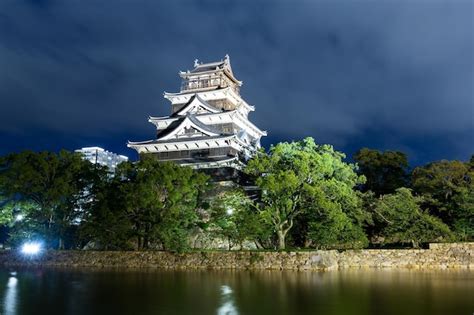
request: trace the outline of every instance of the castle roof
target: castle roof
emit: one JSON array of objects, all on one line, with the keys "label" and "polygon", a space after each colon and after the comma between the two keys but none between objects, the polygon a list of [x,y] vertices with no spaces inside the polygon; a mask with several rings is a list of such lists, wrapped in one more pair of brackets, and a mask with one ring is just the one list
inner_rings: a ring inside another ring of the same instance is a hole
[{"label": "castle roof", "polygon": [[209,71],[213,70],[222,69],[224,68],[224,61],[222,60],[218,62],[207,63],[205,64],[197,64],[194,69],[189,72],[194,73]]},{"label": "castle roof", "polygon": [[[237,110],[230,110],[228,111],[220,111],[216,113],[194,113],[192,114],[188,113],[187,115],[191,116],[193,121],[199,126],[201,125],[205,126],[210,127],[217,122],[222,123],[228,123],[233,121],[237,124],[242,127],[249,128],[254,132],[261,136],[267,135],[266,131],[261,130],[250,121]],[[165,130],[172,130],[176,128],[183,120],[185,116],[175,116],[171,115],[173,116],[156,117],[149,116],[149,121],[155,124],[160,131],[158,135],[160,136]],[[164,122],[161,124],[158,122]]]},{"label": "castle roof", "polygon": [[229,135],[226,133],[224,133],[210,125],[204,124],[192,114],[188,114],[185,116],[183,116],[177,120],[172,122],[168,127],[158,133],[157,136],[158,140],[163,139],[168,139],[172,136],[178,134],[182,129],[187,128],[194,128],[206,135],[210,136],[225,135]]},{"label": "castle roof", "polygon": [[191,97],[189,101],[179,110],[171,115],[171,117],[176,117],[188,112],[194,108],[199,107],[200,107],[207,111],[211,113],[217,113],[221,111],[215,108],[197,94],[195,94],[195,95]]},{"label": "castle roof", "polygon": [[152,140],[135,142],[129,141],[127,146],[134,149],[140,154],[155,154],[158,160],[171,160],[183,165],[189,165],[196,168],[231,167],[241,167],[260,147],[260,138],[267,133],[261,130],[248,120],[248,114],[255,109],[241,98],[239,87],[242,83],[234,78],[229,58],[227,54],[223,60],[209,63],[199,63],[196,59],[193,70],[179,73],[183,80],[180,93],[164,93],[164,97],[171,102],[173,111],[170,116],[158,117],[149,117],[149,121],[155,125],[157,130],[156,138]]},{"label": "castle roof", "polygon": [[211,73],[217,71],[222,71],[227,74],[227,76],[240,86],[242,85],[242,81],[237,80],[234,76],[230,62],[230,58],[227,53],[223,59],[217,62],[203,63],[199,63],[198,59],[196,59],[194,65],[194,69],[190,71],[189,70],[185,72],[180,72],[181,77],[195,76],[195,75]]},{"label": "castle roof", "polygon": [[210,140],[225,139],[235,137],[232,135],[218,135],[216,136],[205,136],[189,138],[168,139],[164,140],[163,140],[159,138],[150,140],[142,141],[133,142],[135,141],[128,141],[129,146],[130,145],[142,145],[159,144],[163,144],[167,143],[172,144],[172,143],[193,142],[201,140]]}]

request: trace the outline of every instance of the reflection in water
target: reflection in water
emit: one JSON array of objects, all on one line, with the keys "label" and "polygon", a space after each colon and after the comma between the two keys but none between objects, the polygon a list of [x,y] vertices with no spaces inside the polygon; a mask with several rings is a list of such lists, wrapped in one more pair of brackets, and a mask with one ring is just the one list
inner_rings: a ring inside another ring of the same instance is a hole
[{"label": "reflection in water", "polygon": [[109,314],[120,315],[138,314],[143,315],[169,314],[178,315],[210,314],[225,315],[251,314],[264,315],[313,315],[317,314],[332,315],[416,315],[427,314],[432,315],[471,314],[474,310],[474,301],[468,292],[474,292],[474,272],[469,270],[449,271],[387,270],[354,270],[330,272],[236,271],[216,271],[104,270],[43,269],[39,268],[19,269],[16,275],[0,267],[0,315],[76,315],[80,314],[95,315]]},{"label": "reflection in water", "polygon": [[217,311],[217,315],[238,315],[238,312],[235,306],[233,297],[233,293],[232,289],[228,286],[224,284],[221,288],[222,303],[220,307],[219,307]]},{"label": "reflection in water", "polygon": [[17,272],[14,272],[10,274],[12,275],[8,280],[7,287],[4,300],[4,314],[7,315],[11,315],[16,314],[17,291],[17,284],[18,280],[15,276]]}]

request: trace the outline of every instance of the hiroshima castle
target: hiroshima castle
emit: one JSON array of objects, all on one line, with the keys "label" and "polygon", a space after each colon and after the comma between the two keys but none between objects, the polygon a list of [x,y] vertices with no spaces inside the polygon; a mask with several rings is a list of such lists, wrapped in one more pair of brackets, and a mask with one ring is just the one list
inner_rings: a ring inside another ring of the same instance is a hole
[{"label": "hiroshima castle", "polygon": [[152,155],[161,161],[171,161],[194,168],[207,170],[213,175],[227,177],[232,173],[241,169],[260,147],[260,139],[267,134],[249,121],[248,116],[250,112],[254,111],[254,107],[246,102],[240,95],[240,89],[242,82],[236,79],[233,73],[228,55],[221,61],[209,63],[200,63],[196,59],[192,71],[179,72],[182,82],[179,93],[164,93],[164,97],[171,102],[171,115],[162,117],[149,117],[148,121],[156,126],[157,131],[156,139],[138,142],[128,142],[128,147],[135,149],[140,154]]}]

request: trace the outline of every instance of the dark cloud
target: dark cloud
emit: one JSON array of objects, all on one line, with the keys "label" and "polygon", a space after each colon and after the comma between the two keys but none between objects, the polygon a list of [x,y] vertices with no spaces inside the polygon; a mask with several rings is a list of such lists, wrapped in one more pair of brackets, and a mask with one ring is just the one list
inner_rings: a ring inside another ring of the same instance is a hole
[{"label": "dark cloud", "polygon": [[146,122],[148,115],[168,114],[169,104],[162,97],[163,91],[175,92],[179,87],[178,70],[190,69],[195,58],[211,62],[229,52],[236,77],[244,81],[243,96],[257,108],[251,119],[271,134],[265,143],[313,135],[319,142],[329,142],[350,153],[361,146],[406,150],[417,163],[442,158],[467,158],[473,152],[474,112],[473,5],[471,1],[273,1],[236,2],[228,1],[136,1],[126,0],[104,1],[23,1],[5,0],[0,3],[0,153],[26,148],[43,149],[99,144],[121,152],[128,152],[123,143],[128,139],[140,140],[153,137],[153,126]]}]

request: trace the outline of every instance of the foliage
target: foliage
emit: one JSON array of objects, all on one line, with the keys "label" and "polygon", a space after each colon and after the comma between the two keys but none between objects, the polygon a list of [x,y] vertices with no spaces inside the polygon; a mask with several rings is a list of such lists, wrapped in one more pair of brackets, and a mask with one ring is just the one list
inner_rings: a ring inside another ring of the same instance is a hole
[{"label": "foliage", "polygon": [[[365,177],[356,173],[358,167],[344,162],[345,156],[328,145],[317,145],[311,137],[301,141],[281,143],[271,147],[268,153],[261,151],[250,160],[244,172],[253,179],[260,190],[260,197],[253,201],[241,190],[224,191],[209,199],[207,193],[211,187],[208,177],[202,173],[170,162],[159,162],[146,156],[136,163],[121,163],[113,177],[105,167],[89,163],[73,152],[62,151],[58,153],[25,151],[0,157],[0,224],[9,231],[9,244],[16,245],[28,239],[40,239],[50,248],[96,248],[109,250],[156,249],[183,251],[189,249],[191,231],[204,228],[214,236],[227,238],[231,246],[241,246],[246,242],[255,242],[259,248],[276,248],[283,249],[287,246],[302,248],[361,248],[368,245],[368,239],[375,243],[410,243],[416,247],[427,241],[474,240],[474,156],[469,162],[451,161],[434,162],[413,170],[411,184],[415,194],[399,185],[407,185],[407,157],[401,152],[385,152],[363,149],[356,156],[362,172],[368,179],[363,192],[354,189],[364,184]],[[204,205],[210,200],[210,208]]]},{"label": "foliage", "polygon": [[213,199],[211,205],[211,224],[209,230],[213,232],[216,236],[222,237],[228,240],[230,250],[234,245],[238,245],[242,248],[244,241],[250,241],[258,243],[261,238],[268,238],[272,228],[264,221],[260,213],[254,204],[244,192],[240,190],[224,191]]},{"label": "foliage", "polygon": [[133,226],[133,232],[137,240],[138,249],[148,248],[151,243],[160,242],[163,249],[181,251],[188,247],[188,232],[198,223],[199,219],[196,209],[199,205],[200,196],[209,186],[208,177],[187,167],[182,167],[176,164],[168,162],[162,162],[149,158],[143,158],[135,164],[123,162],[116,175],[123,180],[118,190],[124,199],[124,207],[128,217]]},{"label": "foliage", "polygon": [[308,223],[308,240],[318,248],[331,248],[335,249],[356,248],[362,248],[368,246],[368,240],[363,229],[364,224],[351,219],[349,215],[343,211],[340,204],[326,200],[326,201],[321,202],[325,204],[323,211],[314,212]]},{"label": "foliage", "polygon": [[16,209],[15,207],[15,203],[11,200],[7,200],[5,199],[7,198],[3,197],[0,202],[1,207],[0,216],[0,225],[7,225],[14,221],[14,213]]},{"label": "foliage", "polygon": [[431,213],[439,217],[457,233],[458,237],[464,240],[470,240],[474,239],[474,168],[472,161],[465,163],[458,161],[448,161],[444,160],[437,162],[430,163],[425,166],[416,168],[413,172],[412,179],[412,184],[415,191],[419,194],[424,196],[424,207],[428,208]]},{"label": "foliage", "polygon": [[[363,178],[358,176],[354,171],[354,165],[348,164],[341,161],[345,156],[328,145],[317,146],[312,138],[307,138],[301,141],[288,143],[281,143],[271,148],[268,154],[261,152],[248,163],[246,172],[256,177],[256,183],[262,191],[261,201],[259,207],[262,214],[268,223],[272,225],[278,238],[278,249],[284,249],[286,245],[286,236],[298,219],[306,215],[309,220],[309,224],[314,231],[319,225],[310,223],[313,219],[317,220],[319,216],[327,216],[339,206],[344,216],[356,224],[360,224],[364,219],[365,215],[358,205],[358,198],[352,187],[363,182]],[[317,235],[316,231],[309,235]]]},{"label": "foliage", "polygon": [[453,230],[457,235],[460,240],[465,241],[470,241],[474,240],[474,183],[471,182],[469,187],[460,188],[455,196],[453,196],[452,200],[456,208],[454,208],[453,215],[454,217],[451,225]]},{"label": "foliage", "polygon": [[359,169],[359,174],[366,176],[366,182],[362,186],[362,191],[372,191],[378,196],[385,194],[393,193],[398,188],[407,186],[408,182],[408,162],[406,154],[398,151],[388,151],[382,152],[366,148],[363,148],[354,155],[354,159],[358,165]]},{"label": "foliage", "polygon": [[[48,247],[64,248],[66,239],[71,241],[66,246],[73,247],[86,244],[92,241],[94,245],[106,249],[127,249],[132,248],[131,238],[136,238],[138,249],[144,249],[157,244],[168,250],[183,250],[187,248],[188,230],[196,225],[199,219],[196,210],[201,194],[208,186],[208,177],[189,168],[145,158],[137,163],[124,163],[119,166],[115,178],[108,173],[105,167],[94,165],[82,159],[80,155],[64,151],[59,153],[26,151],[21,153],[8,155],[1,158],[0,175],[1,208],[0,223],[10,225],[10,242],[14,243],[30,238],[42,238]],[[16,223],[14,217],[20,213],[24,218]]]},{"label": "foliage", "polygon": [[83,161],[78,154],[68,152],[63,150],[58,154],[50,152],[39,152],[25,151],[21,153],[8,155],[2,158],[2,165],[0,169],[0,188],[6,200],[2,206],[2,213],[8,216],[9,206],[23,204],[33,205],[28,208],[34,211],[25,211],[25,222],[31,221],[35,223],[29,226],[30,233],[42,235],[46,240],[47,246],[63,248],[64,237],[69,231],[77,214],[75,205],[85,184],[81,181],[81,172],[90,166],[89,162]]},{"label": "foliage", "polygon": [[133,248],[129,241],[132,236],[132,225],[124,208],[125,196],[120,193],[121,181],[120,177],[110,177],[105,173],[101,171],[96,171],[91,185],[88,189],[88,199],[83,205],[84,215],[82,218],[80,228],[80,239],[85,247],[100,248],[107,250],[125,250]]},{"label": "foliage", "polygon": [[423,201],[422,197],[413,196],[410,190],[406,188],[398,188],[395,193],[381,196],[373,209],[374,213],[374,222],[382,227],[381,234],[385,243],[410,243],[415,247],[419,247],[420,243],[435,241],[442,241],[451,240],[453,236],[448,226],[439,219],[421,210],[420,205]]}]

